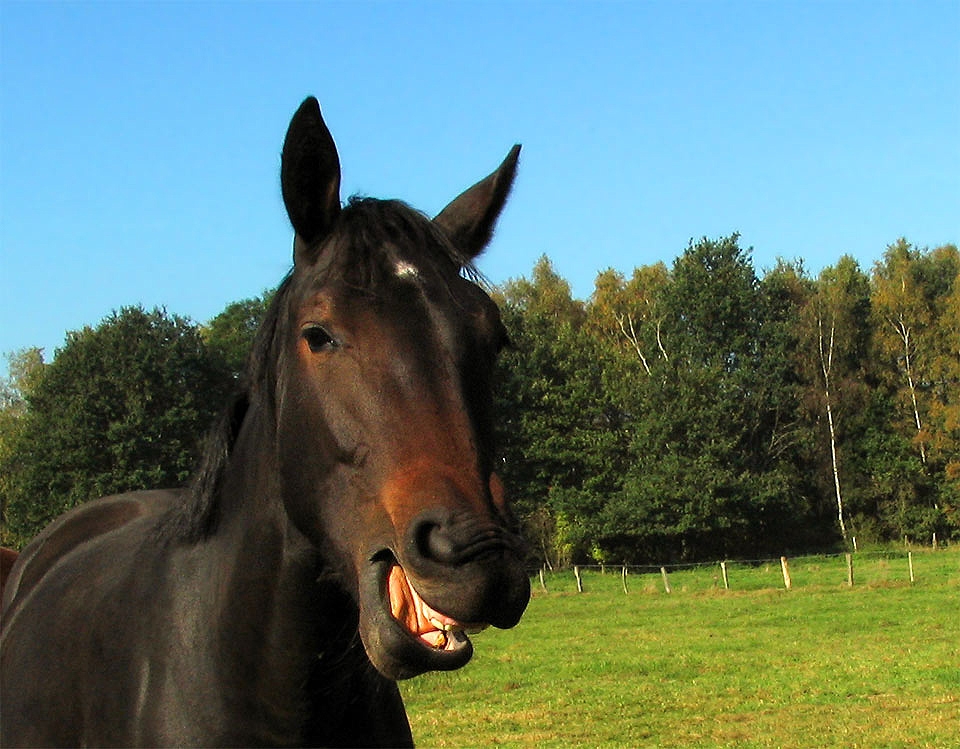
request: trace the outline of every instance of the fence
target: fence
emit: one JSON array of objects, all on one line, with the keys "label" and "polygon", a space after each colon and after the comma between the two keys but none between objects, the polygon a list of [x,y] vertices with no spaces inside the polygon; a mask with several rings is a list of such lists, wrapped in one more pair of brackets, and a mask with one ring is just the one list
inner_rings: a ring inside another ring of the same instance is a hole
[{"label": "fence", "polygon": [[960,587],[960,547],[945,550],[861,551],[853,553],[827,554],[752,560],[730,560],[693,564],[641,565],[578,565],[566,570],[549,570],[542,568],[533,574],[533,589],[542,593],[576,593],[593,592],[650,593],[701,592],[717,590],[758,590],[774,588],[786,589],[814,586],[841,586],[956,582]]}]

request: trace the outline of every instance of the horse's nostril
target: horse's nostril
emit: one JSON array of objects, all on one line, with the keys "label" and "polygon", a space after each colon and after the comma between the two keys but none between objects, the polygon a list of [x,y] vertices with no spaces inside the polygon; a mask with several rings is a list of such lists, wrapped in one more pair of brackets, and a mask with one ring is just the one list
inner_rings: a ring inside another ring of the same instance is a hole
[{"label": "horse's nostril", "polygon": [[[411,521],[405,543],[407,561],[413,565],[416,572],[417,563],[440,565],[446,567],[459,567],[472,564],[493,568],[503,563],[505,555],[518,557],[523,554],[519,543],[502,527],[493,520],[471,512],[453,512],[441,509],[425,512]],[[439,570],[433,569],[429,574],[439,574]]]},{"label": "horse's nostril", "polygon": [[441,525],[430,523],[423,526],[419,535],[418,550],[423,557],[440,563],[451,564],[455,562],[457,558],[455,543],[444,531]]}]

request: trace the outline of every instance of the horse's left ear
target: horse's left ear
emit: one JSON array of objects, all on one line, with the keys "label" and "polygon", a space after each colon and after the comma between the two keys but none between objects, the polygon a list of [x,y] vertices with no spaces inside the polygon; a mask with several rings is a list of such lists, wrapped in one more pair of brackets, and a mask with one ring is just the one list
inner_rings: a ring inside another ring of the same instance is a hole
[{"label": "horse's left ear", "polygon": [[286,135],[282,152],[281,177],[282,195],[287,212],[296,233],[294,257],[295,263],[315,261],[311,253],[315,251],[317,244],[330,230],[340,211],[340,164],[335,144],[329,131],[323,120],[317,100],[313,97],[308,97],[293,116]]},{"label": "horse's left ear", "polygon": [[497,170],[487,177],[468,189],[446,206],[433,220],[448,236],[456,247],[471,259],[478,255],[490,241],[495,223],[501,212],[513,184],[521,146],[517,144],[511,150]]}]

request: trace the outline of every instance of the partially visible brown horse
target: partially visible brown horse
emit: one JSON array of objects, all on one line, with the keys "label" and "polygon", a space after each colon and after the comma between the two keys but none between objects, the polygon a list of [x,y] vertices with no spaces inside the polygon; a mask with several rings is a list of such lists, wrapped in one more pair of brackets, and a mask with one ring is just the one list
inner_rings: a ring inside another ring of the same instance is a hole
[{"label": "partially visible brown horse", "polygon": [[3,592],[6,587],[7,579],[10,573],[11,568],[18,557],[18,553],[11,549],[0,546],[0,599],[1,601]]},{"label": "partially visible brown horse", "polygon": [[410,745],[412,739],[395,679],[465,665],[473,650],[466,633],[490,624],[505,628],[517,623],[530,596],[523,551],[494,468],[491,383],[496,355],[507,338],[495,304],[475,281],[472,260],[486,246],[513,180],[519,150],[516,146],[495,172],[463,193],[432,220],[397,201],[355,200],[341,208],[339,157],[315,99],[310,98],[294,114],[283,148],[281,178],[284,202],[295,232],[293,269],[276,292],[252,352],[242,391],[211,435],[203,467],[189,489],[131,493],[90,502],[55,521],[22,551],[5,598],[0,635],[0,746],[341,746]]}]

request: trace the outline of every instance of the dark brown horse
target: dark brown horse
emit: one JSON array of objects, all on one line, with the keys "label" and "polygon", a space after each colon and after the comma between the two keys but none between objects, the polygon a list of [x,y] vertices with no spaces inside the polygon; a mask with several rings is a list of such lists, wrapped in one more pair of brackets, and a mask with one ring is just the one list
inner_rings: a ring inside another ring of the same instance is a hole
[{"label": "dark brown horse", "polygon": [[295,231],[294,266],[275,296],[250,357],[245,386],[211,435],[203,465],[189,489],[140,492],[96,500],[56,520],[24,550],[9,580],[2,616],[0,745],[4,746],[181,745],[407,745],[412,739],[395,679],[465,665],[473,650],[466,633],[490,624],[504,628],[516,625],[530,596],[522,549],[493,466],[491,376],[505,334],[494,303],[474,281],[471,261],[486,245],[513,181],[519,146],[495,172],[461,195],[432,220],[397,201],[355,200],[341,208],[339,158],[316,101],[310,97],[293,117],[283,148],[281,182],[285,205]]},{"label": "dark brown horse", "polygon": [[16,551],[8,548],[0,547],[0,600],[2,600],[2,593],[6,586],[6,582],[10,574],[12,567],[18,556]]}]

